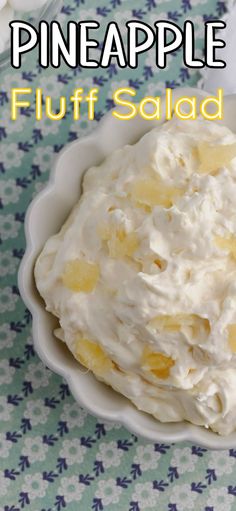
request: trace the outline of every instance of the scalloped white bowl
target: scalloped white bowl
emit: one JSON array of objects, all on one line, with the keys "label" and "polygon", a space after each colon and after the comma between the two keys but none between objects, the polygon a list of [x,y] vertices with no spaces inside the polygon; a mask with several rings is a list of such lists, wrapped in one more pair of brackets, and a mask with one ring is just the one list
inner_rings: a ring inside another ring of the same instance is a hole
[{"label": "scalloped white bowl", "polygon": [[[117,121],[110,112],[103,119],[98,126],[90,135],[67,146],[59,155],[52,170],[48,184],[37,196],[30,205],[25,219],[26,251],[19,270],[19,286],[21,294],[26,305],[33,315],[33,336],[35,348],[39,356],[45,364],[55,372],[65,378],[76,401],[94,415],[105,420],[116,421],[124,425],[131,431],[152,441],[159,442],[167,442],[190,441],[214,449],[226,449],[236,446],[236,433],[226,437],[221,437],[217,434],[202,427],[193,425],[187,422],[175,423],[161,423],[149,415],[136,409],[126,398],[120,395],[104,384],[98,382],[91,373],[86,373],[63,344],[54,337],[53,332],[56,322],[55,318],[45,310],[44,304],[36,289],[33,273],[35,261],[47,239],[59,230],[74,205],[78,201],[82,176],[89,167],[100,164],[106,156],[117,148],[136,142],[142,135],[164,121],[145,121],[138,117],[129,121]],[[236,95],[225,97],[225,118],[224,123],[236,133]],[[184,95],[190,96],[195,95],[201,100],[207,93],[196,89],[186,88],[176,90],[173,95],[174,99]],[[163,100],[163,113],[165,112]]]}]

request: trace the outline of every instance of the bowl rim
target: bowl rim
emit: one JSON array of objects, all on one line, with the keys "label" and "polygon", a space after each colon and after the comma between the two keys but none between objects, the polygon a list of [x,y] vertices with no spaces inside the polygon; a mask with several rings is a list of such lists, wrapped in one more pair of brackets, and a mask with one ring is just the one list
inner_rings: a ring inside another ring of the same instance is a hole
[{"label": "bowl rim", "polygon": [[[114,119],[111,110],[103,117],[94,130],[84,137],[66,145],[56,157],[46,185],[34,198],[28,207],[25,218],[24,228],[25,232],[26,250],[19,267],[18,276],[18,284],[21,296],[25,304],[32,314],[32,333],[35,350],[44,364],[67,381],[71,392],[77,403],[87,410],[91,414],[104,420],[118,422],[134,434],[155,442],[169,442],[167,443],[186,441],[199,444],[209,449],[228,449],[236,446],[236,432],[228,436],[222,436],[206,429],[202,426],[196,426],[186,421],[178,423],[167,423],[176,427],[173,431],[161,431],[145,428],[137,422],[137,413],[146,416],[145,412],[135,410],[133,405],[127,398],[124,406],[117,411],[99,408],[99,404],[91,406],[84,395],[80,393],[73,377],[73,371],[69,371],[66,367],[47,356],[43,350],[40,341],[41,333],[42,305],[38,303],[31,285],[32,270],[38,251],[34,245],[34,238],[32,230],[32,217],[35,209],[44,197],[52,193],[56,185],[60,160],[65,157],[74,149],[80,150],[83,146],[95,145],[107,122],[122,122]],[[177,98],[183,95],[195,95],[199,98],[209,95],[204,91],[194,88],[177,88],[173,93],[173,98]],[[229,104],[233,101],[236,109],[236,93],[225,97],[225,101]],[[145,121],[147,133],[153,126],[153,121]],[[166,425],[154,418],[156,425]],[[129,122],[131,127],[133,122],[143,122],[136,119]]]}]

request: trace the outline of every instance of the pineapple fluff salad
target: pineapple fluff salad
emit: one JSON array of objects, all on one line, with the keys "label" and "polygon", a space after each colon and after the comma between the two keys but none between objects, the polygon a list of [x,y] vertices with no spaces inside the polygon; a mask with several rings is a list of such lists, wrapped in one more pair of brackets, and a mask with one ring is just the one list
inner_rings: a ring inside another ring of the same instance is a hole
[{"label": "pineapple fluff salad", "polygon": [[48,240],[36,263],[35,272],[37,287],[46,304],[46,308],[60,320],[55,335],[66,343],[76,359],[98,378],[131,400],[137,408],[149,413],[162,422],[174,422],[186,420],[224,435],[230,434],[236,427],[236,135],[220,124],[205,120],[181,121],[175,119],[147,133],[136,145],[123,147],[112,154],[98,167],[89,168],[84,178],[81,198],[59,233]]},{"label": "pineapple fluff salad", "polygon": [[0,0],[0,54],[9,47],[10,33],[9,23],[15,18],[17,14],[21,14],[22,12],[26,12],[30,13],[34,10],[41,8],[45,3],[46,5],[47,0]]}]

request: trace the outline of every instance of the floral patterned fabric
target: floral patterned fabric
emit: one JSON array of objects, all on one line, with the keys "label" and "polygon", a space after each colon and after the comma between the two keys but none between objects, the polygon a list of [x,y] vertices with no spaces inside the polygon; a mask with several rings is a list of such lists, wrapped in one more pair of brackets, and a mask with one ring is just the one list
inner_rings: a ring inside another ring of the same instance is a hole
[{"label": "floral patterned fabric", "polygon": [[[139,67],[135,70],[119,69],[114,62],[107,70],[72,70],[64,66],[57,70],[49,69],[43,71],[37,67],[36,53],[28,55],[21,70],[8,69],[0,74],[0,173],[0,227],[1,239],[0,272],[2,287],[0,302],[0,348],[1,352],[0,367],[0,511],[17,511],[21,509],[32,511],[101,511],[105,509],[112,511],[140,511],[144,510],[167,511],[236,511],[236,450],[213,452],[192,444],[154,444],[136,437],[119,425],[106,423],[89,415],[75,403],[66,383],[43,366],[34,351],[31,334],[31,318],[20,297],[17,286],[17,270],[25,248],[23,228],[25,212],[31,200],[45,184],[55,156],[64,145],[93,129],[104,113],[112,107],[112,91],[125,84],[137,89],[137,100],[145,96],[161,93],[165,87],[177,87],[181,85],[196,85],[199,74],[183,67],[181,51],[169,57],[167,70],[156,69],[154,52],[142,56]],[[228,4],[222,0],[109,0],[65,0],[59,19],[61,23],[71,20],[97,19],[101,25],[99,36],[102,42],[106,24],[114,19],[125,34],[125,22],[133,18],[152,23],[157,19],[169,19],[181,25],[186,18],[194,21],[196,27],[197,53],[201,54],[203,43],[203,21],[223,17]],[[18,122],[10,121],[10,87],[42,87],[45,93],[57,98],[62,93],[68,98],[78,85],[86,90],[94,85],[100,87],[100,96],[96,108],[96,120],[88,122],[85,107],[83,107],[81,121],[73,122],[70,110],[64,120],[53,123],[46,119],[36,123],[34,107],[22,109]]]}]

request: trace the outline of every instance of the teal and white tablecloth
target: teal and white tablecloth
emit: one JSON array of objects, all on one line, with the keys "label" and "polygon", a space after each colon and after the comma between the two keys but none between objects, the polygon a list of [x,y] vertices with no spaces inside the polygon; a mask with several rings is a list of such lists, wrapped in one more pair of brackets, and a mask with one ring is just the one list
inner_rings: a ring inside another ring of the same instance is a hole
[{"label": "teal and white tablecloth", "polygon": [[[138,98],[159,93],[166,87],[177,87],[181,85],[195,85],[199,78],[198,73],[183,68],[181,51],[170,57],[168,69],[161,71],[156,68],[154,52],[142,57],[139,68],[135,70],[119,70],[115,64],[106,70],[72,70],[64,66],[57,70],[50,69],[42,71],[37,65],[36,54],[29,54],[21,70],[8,69],[0,74],[0,198],[0,227],[1,239],[0,272],[2,287],[0,301],[0,494],[0,511],[17,511],[21,509],[32,511],[103,511],[150,511],[236,511],[236,450],[213,452],[192,444],[153,444],[134,436],[118,424],[105,423],[89,415],[76,404],[65,381],[45,368],[34,352],[31,331],[31,318],[20,297],[17,286],[17,270],[25,248],[23,225],[26,210],[32,198],[44,185],[55,156],[64,145],[93,129],[104,113],[112,107],[112,92],[119,87],[127,85],[137,88]],[[181,25],[186,18],[195,22],[199,56],[203,46],[203,21],[223,17],[227,7],[225,0],[102,0],[65,0],[59,19],[61,23],[69,20],[96,19],[101,23],[100,36],[101,42],[107,22],[115,20],[123,32],[127,19],[140,19],[152,24],[157,19],[167,18]],[[46,120],[35,122],[34,107],[22,109],[19,121],[10,121],[9,89],[13,87],[43,87],[44,93],[56,97],[63,94],[69,98],[75,87],[81,86],[86,90],[94,86],[100,87],[99,102],[96,107],[96,120],[88,122],[85,108],[79,122],[72,121],[71,112],[59,123]]]}]

